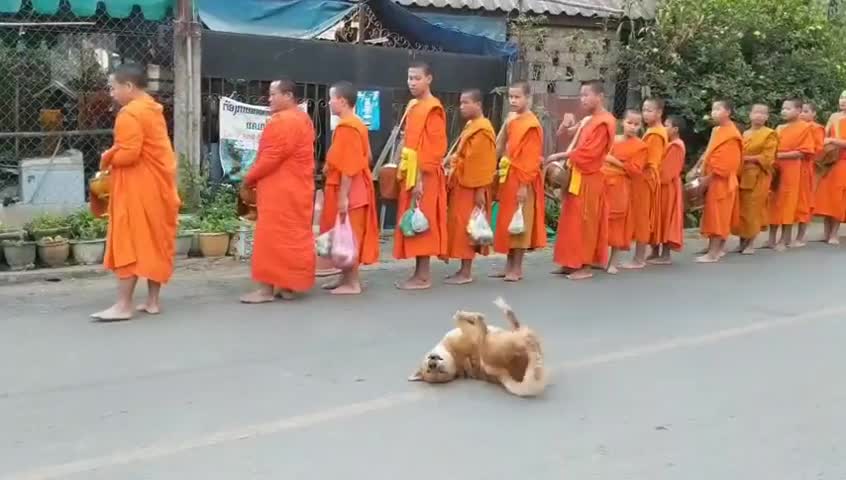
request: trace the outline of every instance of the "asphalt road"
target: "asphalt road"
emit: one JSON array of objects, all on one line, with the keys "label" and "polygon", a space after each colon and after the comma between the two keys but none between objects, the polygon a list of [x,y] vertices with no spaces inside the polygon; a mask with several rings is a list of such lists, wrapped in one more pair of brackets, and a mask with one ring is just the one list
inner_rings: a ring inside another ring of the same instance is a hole
[{"label": "asphalt road", "polygon": [[[701,479],[840,480],[846,478],[846,298],[846,251],[815,244],[801,251],[730,258],[720,265],[696,265],[687,254],[676,265],[578,283],[551,276],[547,254],[531,256],[527,279],[516,286],[485,278],[472,285],[409,293],[392,289],[402,270],[369,272],[367,294],[357,298],[334,298],[317,291],[300,302],[255,306],[238,305],[237,297],[250,286],[240,270],[183,273],[165,290],[165,314],[119,324],[91,324],[86,316],[109,303],[113,285],[109,278],[0,288],[0,480],[69,478],[75,480],[235,480],[258,479],[476,480],[521,479],[697,480]],[[504,323],[490,302],[501,293],[542,336],[554,383],[541,399],[518,399],[491,385],[464,381],[438,387],[405,382],[417,361],[451,326],[451,314],[458,308],[489,312],[496,323]]]}]

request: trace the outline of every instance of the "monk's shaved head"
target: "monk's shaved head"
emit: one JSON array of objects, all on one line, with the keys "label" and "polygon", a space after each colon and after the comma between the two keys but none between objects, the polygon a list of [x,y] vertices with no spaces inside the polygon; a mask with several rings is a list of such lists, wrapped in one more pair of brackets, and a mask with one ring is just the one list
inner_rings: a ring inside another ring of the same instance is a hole
[{"label": "monk's shaved head", "polygon": [[629,117],[635,117],[640,118],[642,117],[642,113],[638,110],[634,109],[627,109],[624,114],[624,118]]},{"label": "monk's shaved head", "polygon": [[770,108],[769,105],[762,103],[756,103],[751,106],[751,111],[758,110],[766,110],[768,113]]},{"label": "monk's shaved head", "polygon": [[332,85],[331,90],[331,94],[336,97],[345,101],[348,107],[354,107],[356,103],[358,93],[356,88],[349,82],[342,81]]},{"label": "monk's shaved head", "polygon": [[518,81],[511,84],[510,89],[520,89],[525,97],[531,96],[532,93],[530,83],[523,81]]},{"label": "monk's shaved head", "polygon": [[666,120],[666,124],[675,128],[681,131],[685,130],[687,126],[687,123],[684,118],[678,115],[669,115]]},{"label": "monk's shaved head", "polygon": [[409,63],[409,69],[418,69],[422,71],[424,75],[430,76],[433,75],[431,67],[427,62],[419,60],[415,60]]},{"label": "monk's shaved head", "polygon": [[280,94],[289,94],[294,95],[296,90],[296,84],[291,79],[283,77],[272,82],[271,87],[275,90]]},{"label": "monk's shaved head", "polygon": [[715,104],[719,104],[722,108],[729,112],[730,114],[734,112],[734,106],[732,101],[728,99],[722,98],[724,99],[718,99],[714,101]]},{"label": "monk's shaved head", "polygon": [[801,110],[804,102],[800,99],[793,97],[795,98],[789,98],[785,100],[785,103],[791,104],[795,109]]},{"label": "monk's shaved head", "polygon": [[605,87],[603,82],[599,80],[589,80],[582,82],[581,87],[587,87],[596,95],[605,95]]},{"label": "monk's shaved head", "polygon": [[146,69],[142,66],[138,64],[123,64],[116,67],[116,68],[113,74],[115,81],[122,84],[131,84],[138,88],[143,89],[147,87],[148,79]]},{"label": "monk's shaved head", "polygon": [[466,89],[461,92],[461,95],[466,97],[470,100],[477,103],[481,103],[483,100],[483,95],[480,89],[472,88],[470,89]]},{"label": "monk's shaved head", "polygon": [[815,103],[811,102],[805,102],[802,109],[806,109],[812,112],[817,113],[818,109],[817,105]]},{"label": "monk's shaved head", "polygon": [[663,99],[655,97],[651,97],[644,100],[644,104],[649,103],[650,103],[658,110],[663,111],[665,107],[665,102]]}]

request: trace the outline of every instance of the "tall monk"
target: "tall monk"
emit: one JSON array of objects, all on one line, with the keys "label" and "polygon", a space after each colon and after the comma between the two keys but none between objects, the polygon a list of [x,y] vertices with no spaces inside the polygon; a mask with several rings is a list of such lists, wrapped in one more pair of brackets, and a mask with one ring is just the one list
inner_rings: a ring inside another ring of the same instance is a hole
[{"label": "tall monk", "polygon": [[669,140],[660,169],[660,178],[659,224],[656,239],[660,250],[657,258],[650,259],[649,263],[661,265],[667,265],[672,264],[671,251],[682,251],[684,235],[684,206],[681,174],[684,167],[686,155],[686,146],[679,133],[686,127],[686,123],[681,116],[671,115],[664,121]]},{"label": "tall monk", "polygon": [[611,274],[619,273],[616,263],[617,253],[621,250],[626,251],[630,249],[632,237],[631,229],[634,225],[630,221],[631,185],[632,179],[641,176],[647,159],[647,145],[639,137],[642,124],[642,114],[636,110],[627,110],[623,119],[623,134],[616,137],[615,142],[601,170],[605,177],[605,182],[608,207],[608,240],[611,251],[606,271]]},{"label": "tall monk", "polygon": [[329,106],[332,113],[341,119],[335,128],[326,161],[326,179],[324,191],[324,204],[320,221],[320,232],[324,233],[334,228],[336,221],[348,222],[353,232],[357,249],[357,260],[353,266],[342,271],[340,279],[326,284],[324,288],[338,295],[354,295],[362,292],[358,266],[377,263],[379,256],[379,229],[372,175],[369,165],[371,154],[367,126],[354,113],[358,91],[348,82],[338,82],[330,88]]},{"label": "tall monk", "polygon": [[[776,164],[777,186],[770,202],[769,215],[770,230],[768,247],[780,251],[793,246],[791,237],[793,224],[795,223],[799,204],[802,177],[801,170],[801,163],[813,157],[815,149],[812,127],[808,122],[802,121],[799,117],[803,104],[801,100],[791,99],[784,102],[782,108],[782,117],[785,122],[777,128],[779,136],[779,145]],[[782,236],[778,239],[778,228],[781,227]]]},{"label": "tall monk", "polygon": [[839,148],[839,156],[837,161],[826,174],[819,181],[815,197],[815,215],[824,217],[824,241],[832,245],[839,245],[839,234],[840,224],[846,220],[846,91],[843,91],[839,99],[839,112],[832,114],[827,123],[824,144],[828,149],[829,144]]},{"label": "tall monk", "polygon": [[259,284],[258,290],[240,297],[243,303],[262,303],[274,301],[276,288],[282,298],[288,300],[312,288],[315,282],[315,248],[312,228],[315,172],[314,148],[315,132],[310,117],[299,108],[295,96],[296,85],[289,78],[272,82],[269,91],[270,117],[261,136],[255,162],[244,177],[245,185],[256,187],[258,216],[254,236],[254,251],[252,259],[252,279]]},{"label": "tall monk", "polygon": [[700,263],[714,263],[722,258],[726,240],[730,234],[732,216],[738,184],[737,173],[741,165],[743,150],[742,136],[732,120],[733,107],[728,100],[720,100],[713,103],[711,117],[715,126],[704,155],[703,168],[704,176],[699,178],[706,190],[705,202],[700,231],[709,240],[708,251],[696,260]]},{"label": "tall monk", "polygon": [[749,116],[750,128],[743,133],[743,160],[739,173],[739,191],[732,226],[732,233],[740,238],[738,252],[745,255],[755,254],[755,239],[767,224],[767,203],[770,192],[772,176],[774,171],[779,140],[776,131],[766,126],[770,114],[769,107],[764,104],[756,104],[751,107]]},{"label": "tall monk", "polygon": [[[545,203],[541,165],[543,153],[543,132],[541,124],[530,108],[531,90],[527,82],[518,82],[511,85],[508,92],[511,111],[504,126],[506,135],[500,137],[498,152],[504,153],[499,163],[498,176],[499,185],[498,190],[499,209],[494,240],[494,251],[508,255],[504,271],[491,274],[493,278],[502,278],[506,281],[514,282],[523,279],[523,258],[526,250],[546,247]],[[511,234],[508,228],[518,208],[523,213],[524,229],[521,234]]]},{"label": "tall monk", "polygon": [[553,259],[561,268],[557,273],[568,273],[568,278],[578,280],[592,277],[591,265],[606,266],[608,262],[608,210],[602,166],[614,142],[616,127],[615,118],[604,109],[605,96],[603,82],[596,80],[583,82],[580,92],[580,102],[589,117],[581,126],[573,149],[550,156],[546,161],[566,160],[571,169],[569,186],[562,190],[563,201]]},{"label": "tall monk", "polygon": [[641,176],[633,180],[632,189],[632,220],[634,224],[633,234],[635,243],[635,252],[632,260],[621,267],[627,269],[640,269],[646,266],[646,249],[649,244],[653,245],[652,253],[650,259],[658,258],[658,250],[657,246],[660,235],[660,171],[662,162],[668,142],[667,132],[663,124],[663,116],[664,102],[660,99],[652,98],[644,101],[642,108],[643,116],[647,129],[643,138],[648,148],[647,163]]},{"label": "tall monk", "polygon": [[147,77],[144,67],[133,64],[126,64],[118,67],[109,80],[111,95],[121,108],[117,116],[114,131],[114,145],[101,156],[100,170],[110,172],[110,198],[107,206],[92,196],[91,210],[98,215],[108,213],[108,228],[104,266],[115,273],[118,279],[118,298],[113,306],[91,316],[98,321],[129,320],[133,314],[132,300],[138,277],[147,279],[148,299],[134,310],[155,315],[160,312],[160,287],[170,279],[173,271],[175,242],[180,201],[176,184],[177,163],[168,133],[162,106],[146,93]]},{"label": "tall monk", "polygon": [[468,232],[467,227],[473,213],[477,209],[483,212],[487,219],[490,205],[489,192],[496,170],[496,135],[490,121],[484,117],[482,106],[483,96],[479,89],[471,89],[463,92],[460,97],[460,113],[467,122],[461,133],[455,153],[450,159],[450,174],[448,178],[448,211],[447,220],[448,242],[448,257],[461,260],[461,267],[457,272],[446,279],[446,283],[456,285],[466,284],[472,282],[472,263],[477,253],[487,254],[488,248],[476,246]]},{"label": "tall monk", "polygon": [[405,290],[427,289],[431,287],[431,256],[447,259],[447,205],[446,182],[443,162],[447,149],[446,120],[445,111],[441,103],[431,92],[433,77],[429,65],[423,62],[413,62],[408,69],[408,87],[413,98],[408,107],[405,130],[405,137],[401,160],[397,173],[400,181],[400,189],[397,206],[397,226],[401,221],[402,217],[413,204],[418,206],[428,221],[429,229],[409,237],[404,236],[400,228],[395,229],[394,258],[399,259],[415,258],[415,269],[411,277],[405,281],[396,284],[397,288]]},{"label": "tall monk", "polygon": [[793,247],[804,247],[806,243],[807,224],[811,221],[814,206],[815,172],[815,160],[823,152],[825,133],[825,127],[816,122],[817,108],[814,103],[805,102],[800,113],[800,119],[810,124],[815,147],[814,155],[803,158],[800,164],[800,182],[799,201],[797,207],[796,222],[798,226],[797,237],[793,243]]}]

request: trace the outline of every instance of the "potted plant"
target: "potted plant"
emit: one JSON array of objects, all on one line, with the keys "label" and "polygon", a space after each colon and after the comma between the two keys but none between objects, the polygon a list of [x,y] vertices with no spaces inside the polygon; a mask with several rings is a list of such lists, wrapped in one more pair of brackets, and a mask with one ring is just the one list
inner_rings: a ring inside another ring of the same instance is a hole
[{"label": "potted plant", "polygon": [[177,257],[188,257],[195,239],[199,232],[200,223],[195,217],[186,215],[180,215],[179,224],[176,241],[175,253]]},{"label": "potted plant", "polygon": [[2,240],[2,247],[5,259],[11,270],[16,271],[25,270],[34,267],[36,256],[36,242],[28,241],[21,239],[15,240]]},{"label": "potted plant", "polygon": [[73,239],[70,244],[73,257],[78,264],[85,265],[94,265],[102,263],[105,251],[105,241],[108,225],[107,219],[97,218],[88,210],[81,210],[70,216],[70,222]]},{"label": "potted plant", "polygon": [[[21,228],[16,228],[9,226],[5,225],[0,221],[0,243],[7,240],[16,241],[21,240],[25,240],[26,236],[26,232]],[[4,255],[2,245],[0,245],[0,263],[4,262]]]},{"label": "potted plant", "polygon": [[25,229],[36,242],[42,238],[60,236],[66,238],[71,235],[71,230],[68,218],[52,213],[46,212],[38,215],[25,225]]},{"label": "potted plant", "polygon": [[202,220],[200,224],[199,243],[201,253],[205,257],[225,257],[229,250],[230,240],[230,235],[237,227],[237,220],[233,218],[217,217],[209,217]]},{"label": "potted plant", "polygon": [[51,268],[57,268],[65,265],[70,255],[70,245],[68,239],[58,235],[54,237],[43,237],[36,241],[38,257],[41,262]]}]

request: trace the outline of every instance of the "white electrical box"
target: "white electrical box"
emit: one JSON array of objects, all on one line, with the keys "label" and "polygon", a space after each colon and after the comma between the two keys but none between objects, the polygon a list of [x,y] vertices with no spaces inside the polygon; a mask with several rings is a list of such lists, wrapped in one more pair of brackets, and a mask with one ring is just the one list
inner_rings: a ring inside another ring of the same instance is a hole
[{"label": "white electrical box", "polygon": [[21,204],[45,205],[69,204],[80,205],[86,204],[85,193],[85,181],[83,155],[79,150],[71,149],[52,157],[22,159],[20,163],[20,174],[19,181]]}]

